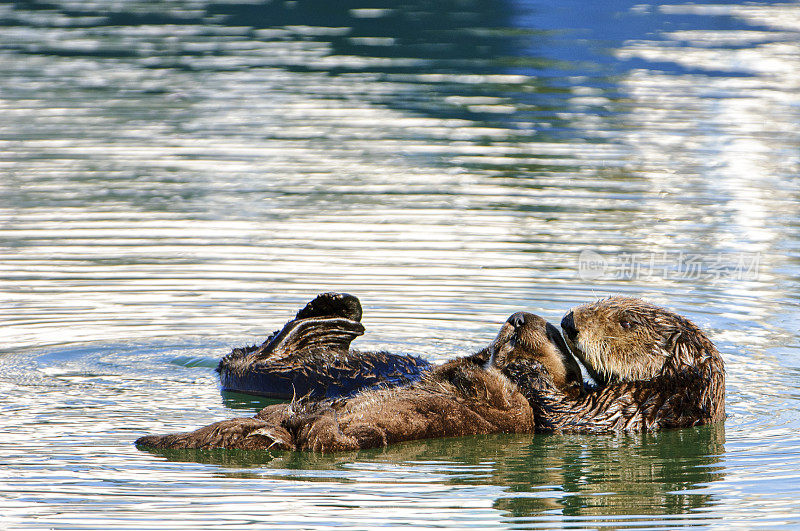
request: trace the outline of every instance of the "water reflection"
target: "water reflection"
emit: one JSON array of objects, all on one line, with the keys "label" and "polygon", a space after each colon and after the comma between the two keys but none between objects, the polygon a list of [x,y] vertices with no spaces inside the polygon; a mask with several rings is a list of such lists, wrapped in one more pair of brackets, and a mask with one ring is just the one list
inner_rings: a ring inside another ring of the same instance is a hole
[{"label": "water reflection", "polygon": [[[249,412],[255,413],[267,406],[283,402],[277,399],[272,399],[241,393],[223,390],[221,391],[224,407],[234,410],[245,410]],[[242,415],[246,414],[244,411]]]},{"label": "water reflection", "polygon": [[[415,441],[377,450],[328,455],[293,452],[198,450],[147,450],[152,454],[172,461],[205,463],[221,467],[219,474],[225,476],[320,481],[355,481],[366,476],[371,482],[396,481],[398,475],[405,481],[439,481],[456,485],[479,483],[504,487],[492,506],[511,519],[544,515],[556,511],[568,517],[637,514],[683,514],[709,507],[717,499],[705,487],[725,479],[724,455],[725,435],[724,424],[691,429],[668,431],[662,433],[614,437],[595,437],[564,435],[545,435],[529,437],[495,435],[491,436]],[[383,474],[388,463],[402,468],[398,474]],[[286,471],[332,471],[328,474],[297,474]]]}]

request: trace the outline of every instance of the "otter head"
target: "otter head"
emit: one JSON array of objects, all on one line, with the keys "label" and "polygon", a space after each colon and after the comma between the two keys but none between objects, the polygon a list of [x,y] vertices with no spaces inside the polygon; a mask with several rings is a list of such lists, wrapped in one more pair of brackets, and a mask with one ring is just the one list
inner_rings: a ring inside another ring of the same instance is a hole
[{"label": "otter head", "polygon": [[595,381],[602,385],[614,382],[648,380],[669,370],[677,371],[687,367],[699,367],[706,358],[721,364],[717,351],[701,331],[692,323],[679,315],[636,298],[616,296],[574,308],[563,317],[561,325],[572,352],[579,358]]},{"label": "otter head", "polygon": [[556,386],[562,389],[574,384],[582,385],[582,378],[579,365],[573,357],[558,330],[551,324],[539,316],[524,312],[517,312],[508,319],[489,348],[490,357],[485,366],[495,366],[501,369],[513,361],[523,359],[534,359],[544,365]]}]

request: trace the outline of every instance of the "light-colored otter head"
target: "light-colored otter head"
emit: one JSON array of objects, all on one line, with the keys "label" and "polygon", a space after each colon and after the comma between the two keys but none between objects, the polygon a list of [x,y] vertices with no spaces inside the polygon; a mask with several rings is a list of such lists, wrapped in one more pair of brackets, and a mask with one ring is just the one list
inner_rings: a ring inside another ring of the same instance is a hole
[{"label": "light-colored otter head", "polygon": [[508,319],[489,348],[490,357],[486,363],[487,367],[494,366],[501,369],[513,361],[528,358],[537,360],[547,369],[555,385],[562,389],[575,384],[582,385],[582,378],[579,365],[570,352],[557,328],[539,316],[524,312],[517,312]]},{"label": "light-colored otter head", "polygon": [[598,384],[626,381],[649,380],[668,371],[675,373],[686,368],[703,369],[709,364],[714,365],[713,370],[722,370],[722,361],[713,345],[693,323],[674,313],[639,299],[616,296],[574,308],[563,317],[561,325],[571,350],[583,363]]}]

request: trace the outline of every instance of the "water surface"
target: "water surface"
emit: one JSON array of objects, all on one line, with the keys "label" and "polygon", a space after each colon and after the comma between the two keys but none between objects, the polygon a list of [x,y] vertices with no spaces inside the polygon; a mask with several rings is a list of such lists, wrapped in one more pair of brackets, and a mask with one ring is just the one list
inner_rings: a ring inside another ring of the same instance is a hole
[{"label": "water surface", "polygon": [[[675,528],[680,526],[794,528],[799,525],[800,453],[798,304],[800,267],[800,8],[796,2],[710,2],[706,4],[566,1],[341,2],[55,1],[47,3],[20,1],[0,5],[0,456],[0,523],[13,529],[302,528],[440,527],[445,528]],[[414,442],[379,450],[329,456],[258,452],[141,452],[131,442],[144,433],[180,430],[256,411],[264,402],[244,395],[220,396],[214,371],[217,359],[234,346],[260,341],[314,295],[327,290],[348,291],[362,299],[366,332],[357,346],[415,353],[437,362],[482,348],[511,313],[525,308],[556,323],[569,307],[613,293],[640,295],[688,316],[707,331],[727,359],[727,420],[724,425],[653,434],[617,436],[499,436]]]}]

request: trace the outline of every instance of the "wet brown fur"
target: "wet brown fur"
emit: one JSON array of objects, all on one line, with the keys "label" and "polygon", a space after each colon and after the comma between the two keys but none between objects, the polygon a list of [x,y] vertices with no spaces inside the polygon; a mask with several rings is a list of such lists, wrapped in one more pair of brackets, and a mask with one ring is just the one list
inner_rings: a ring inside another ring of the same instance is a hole
[{"label": "wet brown fur", "polygon": [[136,445],[154,448],[222,448],[304,450],[326,452],[377,447],[408,440],[494,433],[529,433],[537,429],[536,416],[523,390],[504,372],[507,367],[527,361],[536,362],[539,376],[566,396],[578,396],[582,387],[579,368],[573,359],[555,344],[544,320],[536,315],[517,313],[504,324],[494,342],[487,348],[472,356],[454,360],[437,367],[424,375],[422,380],[408,386],[366,391],[347,399],[328,401],[303,400],[266,407],[253,418],[240,418],[218,422],[189,433],[142,437]]},{"label": "wet brown fur", "polygon": [[714,345],[696,325],[679,315],[636,298],[613,297],[574,308],[562,322],[566,338],[573,352],[584,364],[600,386],[578,397],[570,397],[554,386],[536,370],[536,361],[526,360],[511,368],[515,372],[518,385],[526,390],[536,413],[538,423],[545,429],[567,432],[639,431],[683,427],[722,421],[725,416],[725,374],[723,360]]}]

